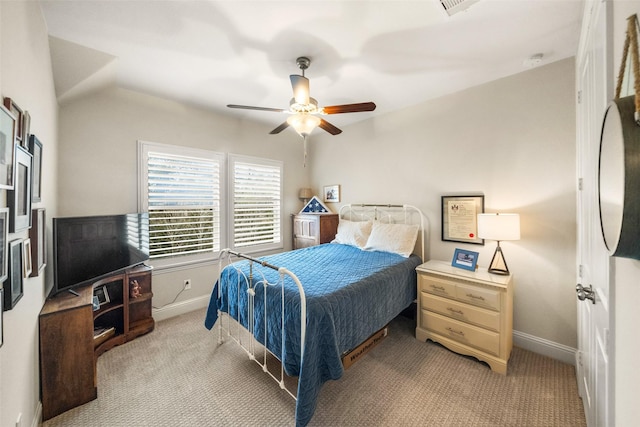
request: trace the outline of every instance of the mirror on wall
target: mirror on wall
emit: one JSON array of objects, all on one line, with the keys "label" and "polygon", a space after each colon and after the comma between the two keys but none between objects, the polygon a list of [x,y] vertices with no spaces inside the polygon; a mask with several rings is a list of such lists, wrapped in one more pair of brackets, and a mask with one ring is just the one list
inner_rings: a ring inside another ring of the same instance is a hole
[{"label": "mirror on wall", "polygon": [[609,105],[604,116],[601,135],[598,174],[598,193],[602,236],[610,255],[627,258],[640,259],[640,184],[640,127],[635,123],[634,116],[635,108],[634,95],[614,100]]},{"label": "mirror on wall", "polygon": [[599,178],[598,183],[601,227],[605,244],[610,253],[613,254],[618,245],[622,226],[624,202],[625,169],[624,158],[624,143],[619,112],[616,105],[612,103],[606,110],[602,128],[599,159]]}]

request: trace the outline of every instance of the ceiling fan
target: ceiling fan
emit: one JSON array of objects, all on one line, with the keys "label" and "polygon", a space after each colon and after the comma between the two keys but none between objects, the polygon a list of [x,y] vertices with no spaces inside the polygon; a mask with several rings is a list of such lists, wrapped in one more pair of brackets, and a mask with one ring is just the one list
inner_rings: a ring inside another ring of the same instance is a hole
[{"label": "ceiling fan", "polygon": [[376,106],[374,102],[369,102],[319,107],[317,102],[314,98],[310,97],[309,86],[309,81],[304,74],[311,62],[309,58],[305,57],[299,57],[296,61],[298,66],[302,72],[302,75],[290,75],[290,78],[294,97],[292,98],[288,109],[262,107],[230,104],[226,106],[230,108],[277,112],[285,113],[290,115],[287,120],[271,131],[270,134],[277,134],[281,132],[289,126],[293,127],[305,140],[314,129],[318,127],[333,135],[339,134],[343,131],[317,115],[326,115],[344,113],[362,112],[375,110]]}]

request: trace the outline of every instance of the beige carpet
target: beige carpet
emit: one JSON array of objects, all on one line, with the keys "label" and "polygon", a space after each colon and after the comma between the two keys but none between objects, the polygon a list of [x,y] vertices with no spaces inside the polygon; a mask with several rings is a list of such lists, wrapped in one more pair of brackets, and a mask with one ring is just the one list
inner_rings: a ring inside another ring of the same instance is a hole
[{"label": "beige carpet", "polygon": [[[486,365],[472,358],[460,356],[436,344],[418,342],[413,335],[414,322],[401,316],[390,324],[390,336],[348,370],[340,380],[325,383],[311,426],[586,426],[573,367],[519,348],[514,348],[506,376],[492,373]],[[45,427],[70,426],[134,426],[294,426],[294,401],[231,341],[217,347],[215,334],[203,328],[204,310],[194,312],[158,323],[154,332],[103,354],[98,360],[98,399],[60,415],[44,423]]]}]

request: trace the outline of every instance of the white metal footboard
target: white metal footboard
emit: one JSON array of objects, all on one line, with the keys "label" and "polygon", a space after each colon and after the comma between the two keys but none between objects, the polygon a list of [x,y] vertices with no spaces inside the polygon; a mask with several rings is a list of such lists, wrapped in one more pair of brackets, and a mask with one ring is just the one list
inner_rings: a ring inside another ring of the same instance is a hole
[{"label": "white metal footboard", "polygon": [[[284,309],[285,303],[284,282],[287,275],[297,284],[300,297],[300,361],[304,353],[306,330],[306,300],[304,291],[301,283],[297,276],[288,270],[231,250],[227,248],[221,252],[219,262],[219,273],[221,278],[224,266],[232,266],[238,273],[237,293],[238,297],[236,301],[231,301],[227,292],[228,310],[234,303],[239,317],[239,302],[241,285],[243,281],[247,284],[247,311],[248,327],[246,328],[238,321],[232,320],[231,316],[218,309],[218,330],[219,334],[218,343],[221,344],[224,340],[224,335],[236,341],[245,351],[251,360],[261,366],[263,371],[276,381],[283,390],[296,399],[297,390],[289,390],[285,383],[284,363],[285,345],[285,330],[286,326]],[[269,308],[266,301],[267,297],[266,288],[270,286],[280,286],[282,318],[281,331],[281,356],[275,355],[279,360],[280,370],[279,378],[268,368],[268,357],[271,353],[266,346],[268,331],[267,323]],[[260,344],[254,337],[254,316],[255,290],[261,285],[264,289],[264,327],[265,345]],[[270,283],[259,268],[254,268],[260,266],[278,271],[279,275],[278,283]],[[249,260],[249,277],[240,269],[233,265],[232,256]],[[218,285],[218,299],[222,296],[221,286]],[[222,324],[226,317],[226,327]],[[226,290],[232,288],[230,283]],[[248,337],[243,341],[243,335]]]}]

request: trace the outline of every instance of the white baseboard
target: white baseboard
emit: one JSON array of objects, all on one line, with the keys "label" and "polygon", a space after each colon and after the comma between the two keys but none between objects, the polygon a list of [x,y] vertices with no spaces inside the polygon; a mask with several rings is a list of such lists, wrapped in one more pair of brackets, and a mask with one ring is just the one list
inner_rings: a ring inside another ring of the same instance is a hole
[{"label": "white baseboard", "polygon": [[[513,341],[515,346],[537,353],[568,364],[575,366],[577,349],[560,344],[528,334],[513,330]],[[207,307],[210,300],[210,295],[205,295],[200,297],[172,304],[162,308],[153,310],[153,316],[156,321],[160,321],[196,310]]]},{"label": "white baseboard", "polygon": [[31,427],[37,427],[41,425],[42,415],[42,403],[38,402],[34,416],[33,421],[32,419]]},{"label": "white baseboard", "polygon": [[155,321],[159,321],[171,318],[183,314],[199,309],[208,307],[210,299],[210,295],[204,295],[196,298],[168,305],[158,309],[153,309],[153,317]]},{"label": "white baseboard", "polygon": [[514,330],[513,333],[513,341],[514,345],[519,347],[554,359],[575,366],[576,362],[576,357],[577,349],[557,343]]}]

